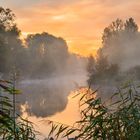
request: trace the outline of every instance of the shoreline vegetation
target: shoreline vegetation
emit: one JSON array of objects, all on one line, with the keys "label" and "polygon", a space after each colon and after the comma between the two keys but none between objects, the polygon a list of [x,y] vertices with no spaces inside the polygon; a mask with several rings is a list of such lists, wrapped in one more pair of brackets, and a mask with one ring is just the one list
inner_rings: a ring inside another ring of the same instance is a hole
[{"label": "shoreline vegetation", "polygon": [[[93,139],[97,139],[128,140],[139,140],[140,138],[140,88],[139,84],[137,86],[131,82],[128,82],[118,88],[107,101],[103,101],[98,94],[98,89],[93,91],[92,89],[88,88],[83,92],[81,97],[79,101],[80,112],[81,116],[81,120],[77,121],[73,126],[69,126],[65,124],[57,123],[59,122],[48,121],[48,125],[51,125],[51,129],[47,139],[46,137],[45,140],[56,139],[54,140],[60,139],[67,138],[69,139],[75,135],[73,139],[78,140],[86,139],[88,140]],[[40,135],[40,133],[34,130],[33,123],[23,118],[16,113],[16,97],[21,92],[16,89],[12,81],[0,80],[0,94],[1,98],[0,103],[0,123],[1,127],[0,134],[0,138],[3,140],[13,139],[18,140],[37,140],[36,135]],[[81,94],[79,89],[78,95],[77,93],[73,98],[75,98]],[[15,102],[14,100],[15,97]]]},{"label": "shoreline vegetation", "polygon": [[[73,127],[70,127],[66,125],[61,124],[56,124],[52,122],[52,129],[50,132],[50,136],[54,136],[54,139],[61,138],[69,136],[70,138],[71,134],[72,134],[76,132],[77,136],[73,139],[77,140],[81,140],[85,139],[88,140],[92,139],[99,140],[139,140],[140,138],[140,99],[139,86],[134,86],[133,83],[129,82],[118,88],[118,90],[105,102],[102,101],[101,97],[97,97],[94,95],[96,95],[98,91],[97,90],[93,91],[87,90],[83,96],[81,98],[79,102],[81,108],[81,120],[77,121]],[[83,105],[85,105],[84,109]]]},{"label": "shoreline vegetation", "polygon": [[17,114],[16,106],[17,106],[16,96],[21,93],[20,90],[17,90],[15,84],[15,79],[10,80],[12,81],[2,80],[0,80],[0,139],[3,140],[35,140],[37,134],[38,136],[39,132],[35,131],[33,125],[33,123],[27,120],[22,118],[21,115]]}]

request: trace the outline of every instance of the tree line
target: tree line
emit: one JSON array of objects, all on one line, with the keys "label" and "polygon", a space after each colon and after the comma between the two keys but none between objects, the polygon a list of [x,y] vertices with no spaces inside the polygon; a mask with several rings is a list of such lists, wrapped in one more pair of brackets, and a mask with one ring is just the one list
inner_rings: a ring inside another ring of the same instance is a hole
[{"label": "tree line", "polygon": [[138,30],[138,26],[135,22],[133,18],[129,18],[129,19],[125,21],[125,22],[120,19],[116,19],[118,20],[112,22],[109,26],[105,28],[102,37],[102,47],[98,49],[96,57],[90,56],[88,59],[87,72],[88,70],[89,78],[88,83],[95,83],[104,82],[106,81],[111,83],[112,81],[119,82],[123,79],[127,77],[128,78],[140,79],[140,73],[139,75],[140,69],[140,61],[139,63],[140,55],[139,57],[140,49],[140,41],[139,43],[140,38],[140,34]]},{"label": "tree line", "polygon": [[64,69],[69,56],[68,47],[66,42],[63,38],[57,37],[54,36],[45,32],[41,33],[31,34],[30,33],[24,41],[24,43],[20,37],[21,36],[21,32],[19,28],[17,26],[15,22],[15,14],[9,9],[5,9],[1,7],[0,8],[0,75],[4,77],[8,75],[15,66],[18,72],[19,70],[21,74],[21,75],[25,77],[33,77],[31,78],[38,77],[39,74],[41,78],[45,75],[51,75],[56,72],[60,72],[61,67],[62,68]]}]

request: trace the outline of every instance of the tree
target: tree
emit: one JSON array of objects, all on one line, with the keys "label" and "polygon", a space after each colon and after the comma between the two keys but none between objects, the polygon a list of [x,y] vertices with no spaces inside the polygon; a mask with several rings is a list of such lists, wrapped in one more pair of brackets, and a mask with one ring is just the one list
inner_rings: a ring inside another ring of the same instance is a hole
[{"label": "tree", "polygon": [[16,24],[14,22],[15,15],[13,14],[11,10],[7,8],[7,9],[2,8],[4,7],[0,7],[0,29],[3,30],[8,30],[6,31],[12,30],[12,29]]},{"label": "tree", "polygon": [[87,71],[90,77],[91,74],[92,76],[92,74],[95,70],[95,59],[91,54],[88,58],[87,67]]},{"label": "tree", "polygon": [[95,64],[96,72],[97,72],[101,74],[102,74],[108,69],[109,65],[108,61],[107,56],[104,55],[102,49],[103,48],[99,48],[99,50],[97,52],[96,65]]},{"label": "tree", "polygon": [[121,32],[122,32],[124,28],[124,24],[122,20],[121,19],[117,19],[117,20],[112,22],[109,26],[105,28],[103,34],[102,39],[103,47],[108,47],[113,40],[111,39],[115,39],[117,35],[118,36],[120,33]]},{"label": "tree", "polygon": [[22,50],[23,49],[21,40],[19,38],[20,34],[20,30],[17,27],[15,21],[15,16],[10,9],[5,9],[1,7],[0,8],[0,72],[4,73],[8,73],[12,67],[17,65],[17,61],[19,57]]},{"label": "tree", "polygon": [[89,57],[89,60],[87,65],[89,76],[88,83],[91,84],[101,84],[99,83],[104,82],[108,81],[107,82],[111,81],[116,77],[118,76],[119,72],[119,66],[117,64],[113,64],[109,63],[107,56],[104,55],[102,49],[101,47],[97,52],[97,55],[95,61],[93,57]]},{"label": "tree", "polygon": [[125,31],[128,33],[132,33],[130,34],[138,32],[138,26],[135,22],[133,18],[129,18],[128,21],[127,19],[124,25]]},{"label": "tree", "polygon": [[97,55],[95,61],[93,57],[90,57],[89,60],[91,61],[88,61],[88,69],[87,69],[89,73],[89,76],[88,83],[91,84],[97,83],[103,80],[103,81],[106,80],[109,76],[108,74],[110,66],[108,61],[107,56],[104,55],[102,49],[103,48],[99,48],[98,52],[97,50]]},{"label": "tree", "polygon": [[26,39],[26,45],[28,46],[28,50],[29,54],[30,65],[32,65],[31,73],[34,74],[31,76],[34,76],[38,74],[43,75],[50,75],[57,72],[62,72],[62,67],[64,70],[65,66],[65,65],[69,56],[68,47],[66,43],[66,41],[59,37],[60,38],[58,38],[54,36],[44,32],[44,33],[39,34],[35,34],[29,35],[28,36]]},{"label": "tree", "polygon": [[[128,64],[130,61],[134,63],[129,64],[133,66],[133,64],[136,63],[136,58],[138,58],[139,46],[140,45],[139,40],[140,37],[138,31],[138,27],[133,18],[130,18],[124,22],[123,21],[118,19],[110,24],[109,26],[104,29],[104,32],[102,37],[102,41],[103,45],[102,50],[104,54],[104,55],[108,56],[108,61],[113,64],[118,64],[122,71],[129,69],[128,68]],[[136,55],[133,55],[134,54]],[[137,64],[138,66],[138,63]]]},{"label": "tree", "polygon": [[102,39],[103,47],[108,47],[113,44],[110,43],[114,43],[114,39],[115,40],[115,44],[117,40],[119,43],[119,39],[123,38],[124,40],[124,37],[128,37],[125,35],[129,35],[133,36],[135,35],[133,34],[138,32],[138,26],[135,22],[133,18],[130,18],[124,22],[120,19],[117,19],[111,23],[108,27],[105,28],[103,34]]}]

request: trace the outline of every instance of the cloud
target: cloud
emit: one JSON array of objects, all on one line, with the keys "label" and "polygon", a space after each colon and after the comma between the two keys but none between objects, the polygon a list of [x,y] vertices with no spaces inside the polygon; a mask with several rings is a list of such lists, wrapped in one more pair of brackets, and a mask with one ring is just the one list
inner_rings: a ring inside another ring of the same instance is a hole
[{"label": "cloud", "polygon": [[37,5],[41,4],[40,3],[44,4],[44,3],[48,5],[50,7],[56,7],[60,5],[70,4],[76,1],[74,0],[17,0],[19,1],[15,0],[1,0],[0,3],[2,6],[6,6],[7,8],[7,6],[19,8],[30,7]]},{"label": "cloud", "polygon": [[[64,37],[67,42],[73,42],[69,45],[75,45],[69,48],[75,48],[79,49],[79,54],[84,46],[80,44],[85,44],[84,48],[87,47],[91,50],[97,49],[101,43],[101,38],[103,30],[109,24],[117,18],[122,18],[123,20],[129,17],[134,17],[137,23],[140,24],[139,10],[140,2],[139,0],[127,1],[129,0],[43,0],[27,1],[21,2],[21,0],[17,2],[18,1],[12,0],[12,4],[8,1],[6,2],[9,7],[19,4],[24,7],[13,7],[14,11],[17,16],[17,22],[20,29],[24,32],[39,32],[46,31],[58,36]],[[97,40],[100,40],[100,44],[96,45]],[[90,41],[92,43],[87,43]]]}]

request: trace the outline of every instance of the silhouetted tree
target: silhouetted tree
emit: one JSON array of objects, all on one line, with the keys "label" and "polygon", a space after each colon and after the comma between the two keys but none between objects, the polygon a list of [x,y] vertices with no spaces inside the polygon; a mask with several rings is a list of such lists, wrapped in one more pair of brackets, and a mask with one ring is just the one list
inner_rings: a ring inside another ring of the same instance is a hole
[{"label": "silhouetted tree", "polygon": [[104,55],[102,49],[100,48],[97,52],[96,62],[95,67],[97,72],[101,74],[102,74],[108,69],[109,65],[108,61],[107,56]]},{"label": "silhouetted tree", "polygon": [[20,34],[20,30],[17,27],[15,21],[15,16],[10,9],[5,9],[1,7],[0,8],[0,72],[5,73],[9,72],[11,68],[12,67],[17,65],[18,64],[17,60],[19,60],[20,56],[20,54],[22,50],[23,49],[21,40],[19,38]]},{"label": "silhouetted tree", "polygon": [[[138,27],[133,18],[130,18],[124,22],[120,19],[118,19],[110,24],[109,26],[104,29],[104,32],[102,37],[102,41],[103,45],[101,49],[98,50],[97,55],[95,62],[95,64],[94,73],[92,69],[89,76],[89,81],[91,81],[91,83],[96,83],[100,81],[109,80],[114,80],[118,79],[120,80],[122,76],[123,75],[119,73],[121,67],[122,72],[123,71],[128,71],[127,73],[132,75],[132,73],[136,73],[134,77],[139,77],[138,73],[139,71],[139,66],[135,67],[133,66],[140,65],[137,60],[138,60],[139,56],[139,45],[140,45],[139,41],[140,37],[138,31]],[[130,64],[132,68],[129,72],[128,69]],[[87,64],[90,65],[91,62]],[[133,63],[130,62],[135,62]]]},{"label": "silhouetted tree", "polygon": [[91,56],[88,62],[88,67],[89,67],[88,71],[89,75],[88,83],[91,84],[99,84],[99,83],[108,81],[108,82],[112,80],[117,76],[118,76],[119,70],[119,66],[117,64],[113,64],[109,63],[108,58],[107,60],[107,56],[104,55],[102,49],[101,47],[97,52],[97,55],[95,61]]},{"label": "silhouetted tree", "polygon": [[32,70],[31,72],[34,76],[37,74],[49,74],[49,75],[55,72],[62,72],[62,69],[64,69],[66,63],[69,55],[68,50],[68,48],[66,42],[62,38],[58,38],[54,36],[47,33],[42,33],[40,34],[28,35],[28,37],[26,39],[26,45],[28,46],[30,65],[32,66]]},{"label": "silhouetted tree", "polygon": [[124,25],[124,30],[128,33],[134,33],[138,32],[138,26],[135,22],[133,18],[129,18],[128,21],[127,19]]},{"label": "silhouetted tree", "polygon": [[[110,63],[119,65],[121,69],[127,69],[129,61],[131,61],[136,62],[136,58],[138,58],[139,46],[140,45],[139,41],[140,37],[138,31],[138,27],[133,18],[130,18],[124,22],[123,21],[118,19],[110,24],[109,26],[104,29],[104,31],[102,39],[103,46],[102,48],[104,55],[108,56],[108,59]],[[134,56],[135,53],[135,58]],[[132,64],[133,66],[133,63]]]},{"label": "silhouetted tree", "polygon": [[89,75],[90,76],[95,70],[95,59],[91,54],[88,58],[87,67],[87,71]]},{"label": "silhouetted tree", "polygon": [[120,33],[121,32],[122,32],[124,28],[124,24],[122,20],[121,19],[117,19],[117,20],[112,22],[109,26],[105,28],[103,34],[102,39],[103,47],[108,47],[115,38],[116,40],[116,38]]}]

